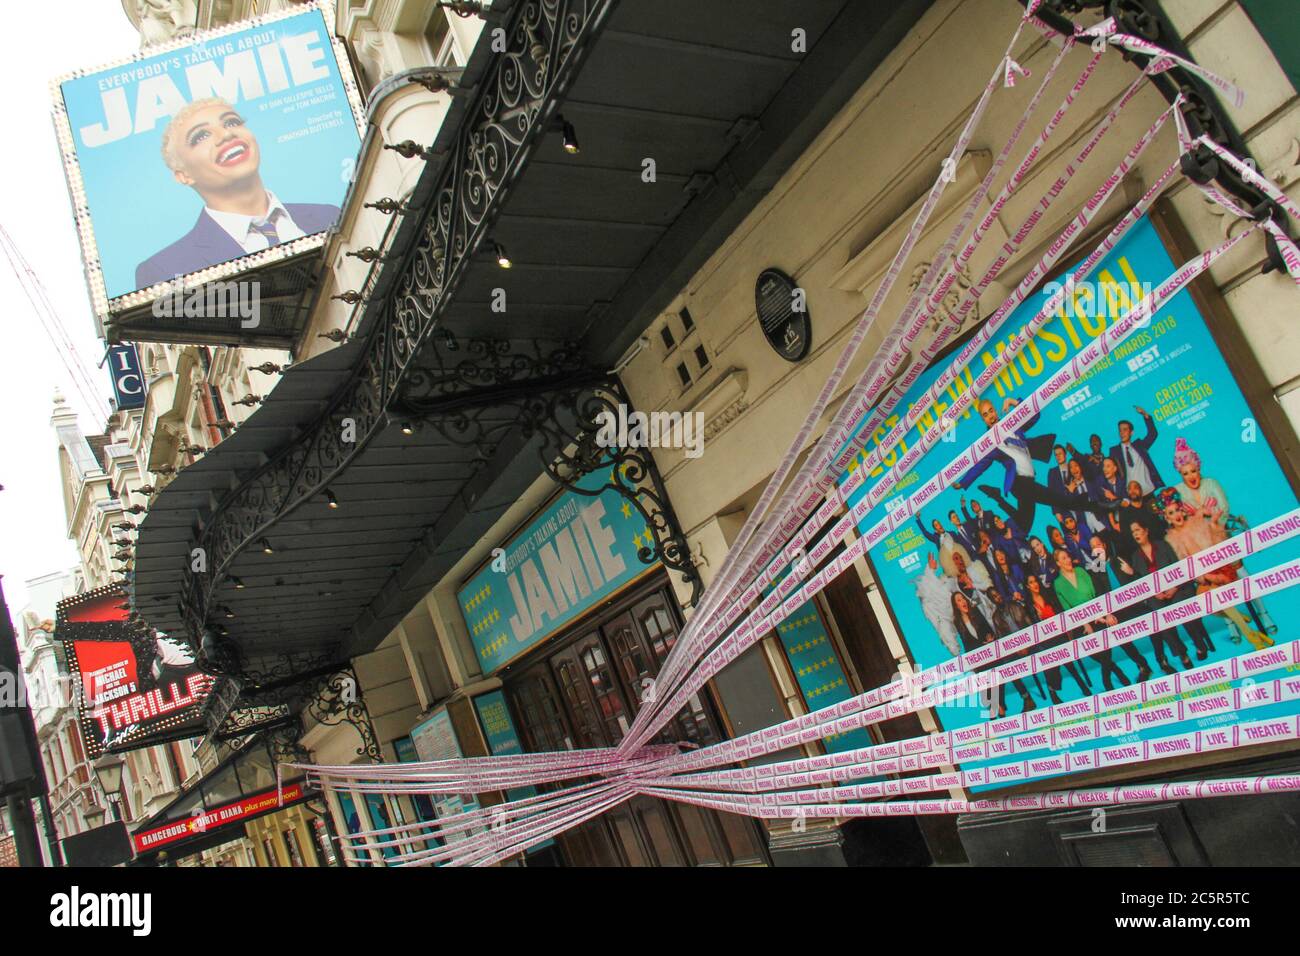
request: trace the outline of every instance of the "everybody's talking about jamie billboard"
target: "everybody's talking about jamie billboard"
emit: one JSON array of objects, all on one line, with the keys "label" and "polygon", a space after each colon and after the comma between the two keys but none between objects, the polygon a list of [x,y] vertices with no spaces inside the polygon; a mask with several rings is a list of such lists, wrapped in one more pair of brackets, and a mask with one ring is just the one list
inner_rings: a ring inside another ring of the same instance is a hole
[{"label": "everybody's talking about jamie billboard", "polygon": [[179,278],[204,282],[316,248],[338,217],[360,143],[361,106],[349,66],[332,36],[325,6],[311,4],[157,47],[102,68],[79,71],[54,81],[54,116],[97,315],[153,295],[132,295]]},{"label": "everybody's talking about jamie billboard", "polygon": [[[1190,292],[1182,291],[1079,381],[869,551],[877,581],[918,668],[928,668],[1080,605],[1297,507],[1295,495]],[[936,709],[945,730],[956,730],[995,717],[1017,715],[1213,665],[1297,639],[1300,590],[1284,590],[1005,685],[1003,694],[972,695]],[[1100,265],[1091,280],[1096,293],[1059,312],[966,412],[953,430],[860,526],[864,533],[1023,399],[1033,392],[1150,287],[1158,286],[1176,268],[1153,224],[1144,218]],[[1190,680],[1166,702],[1186,720],[1146,727],[1134,716],[1134,732],[1111,741],[1118,762],[1149,741],[1295,713],[1300,703],[1288,699],[1236,712],[1205,706],[1213,696],[1242,680]],[[1298,556],[1294,541],[1226,565],[1187,584],[1032,649],[1036,652],[1195,596]],[[943,358],[928,371],[866,448],[869,453],[948,366]],[[1011,315],[1006,328],[1019,331],[1056,291],[1049,285]],[[946,394],[953,401],[996,355],[991,346]],[[930,413],[884,461],[890,466],[937,418]],[[1138,695],[1132,708],[1157,706],[1160,701]],[[1284,676],[1280,671],[1244,679],[1257,682]],[[963,762],[963,769],[987,767],[991,761]],[[1023,753],[1029,762],[1056,752]]]}]

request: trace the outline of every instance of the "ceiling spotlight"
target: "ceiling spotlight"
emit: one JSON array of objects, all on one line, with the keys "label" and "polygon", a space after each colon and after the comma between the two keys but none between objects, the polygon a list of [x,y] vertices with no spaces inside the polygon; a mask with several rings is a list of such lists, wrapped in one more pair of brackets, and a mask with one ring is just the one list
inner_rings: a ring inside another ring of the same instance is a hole
[{"label": "ceiling spotlight", "polygon": [[403,421],[401,424],[400,429],[403,434],[407,436],[413,435],[415,429],[413,424],[408,421]]},{"label": "ceiling spotlight", "polygon": [[226,618],[230,619],[235,617],[235,613],[232,609],[227,606],[224,609],[223,613]]},{"label": "ceiling spotlight", "polygon": [[240,578],[236,577],[232,575],[230,579],[235,589],[244,589],[245,585]]},{"label": "ceiling spotlight", "polygon": [[498,264],[501,268],[506,269],[511,268],[513,264],[506,252],[505,248],[499,243],[494,243],[494,254]]},{"label": "ceiling spotlight", "polygon": [[333,492],[328,487],[325,491],[325,495],[328,507],[335,510],[339,508],[339,503]]},{"label": "ceiling spotlight", "polygon": [[566,120],[562,116],[558,116],[557,119],[561,126],[563,141],[563,147],[566,152],[572,155],[580,153],[580,148],[575,129],[572,123]]},{"label": "ceiling spotlight", "polygon": [[274,554],[274,550],[271,544],[266,537],[261,538],[259,543],[264,553],[269,555]]}]

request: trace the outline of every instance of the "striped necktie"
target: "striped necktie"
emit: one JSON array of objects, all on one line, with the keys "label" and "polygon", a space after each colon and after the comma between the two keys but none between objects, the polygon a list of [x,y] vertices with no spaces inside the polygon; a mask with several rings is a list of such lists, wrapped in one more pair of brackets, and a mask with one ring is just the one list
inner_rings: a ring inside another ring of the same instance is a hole
[{"label": "striped necktie", "polygon": [[250,223],[250,229],[266,238],[268,243],[268,247],[273,247],[279,244],[280,240],[275,224],[275,219],[279,214],[279,210],[277,209],[272,211],[265,222],[260,223],[254,222]]}]

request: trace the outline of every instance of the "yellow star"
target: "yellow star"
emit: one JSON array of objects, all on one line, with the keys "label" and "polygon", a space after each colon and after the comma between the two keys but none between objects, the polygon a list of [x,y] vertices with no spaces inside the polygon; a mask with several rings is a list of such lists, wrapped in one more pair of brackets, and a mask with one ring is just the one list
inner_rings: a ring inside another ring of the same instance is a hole
[{"label": "yellow star", "polygon": [[632,513],[632,507],[630,503],[625,500],[620,510],[625,518],[630,518]]}]

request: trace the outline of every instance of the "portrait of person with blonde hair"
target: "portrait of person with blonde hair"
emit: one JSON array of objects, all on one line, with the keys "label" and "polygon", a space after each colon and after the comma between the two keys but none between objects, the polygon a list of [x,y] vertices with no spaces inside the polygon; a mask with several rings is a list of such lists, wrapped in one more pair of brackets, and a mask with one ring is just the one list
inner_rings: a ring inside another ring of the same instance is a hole
[{"label": "portrait of person with blonde hair", "polygon": [[173,117],[162,134],[162,158],[177,183],[191,187],[204,203],[193,229],[136,267],[137,288],[143,288],[331,228],[340,214],[337,205],[284,202],[264,184],[261,175],[261,146],[241,113],[223,98],[204,98],[189,103]]}]

